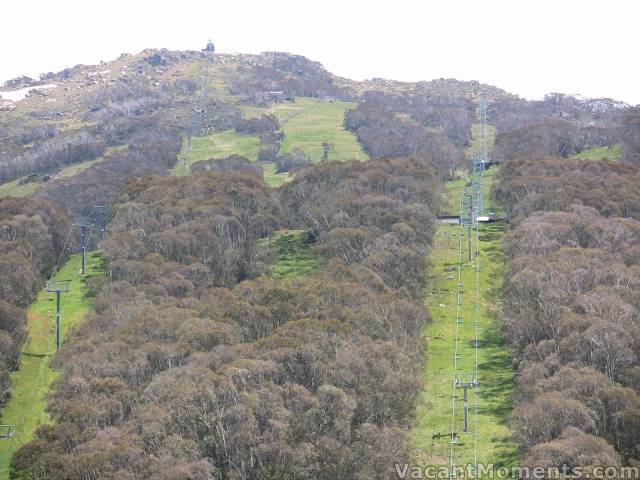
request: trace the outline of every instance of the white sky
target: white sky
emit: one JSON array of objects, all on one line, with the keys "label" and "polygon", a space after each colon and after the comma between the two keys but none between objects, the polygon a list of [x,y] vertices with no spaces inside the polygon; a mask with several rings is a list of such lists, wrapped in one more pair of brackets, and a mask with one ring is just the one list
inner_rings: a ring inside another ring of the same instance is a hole
[{"label": "white sky", "polygon": [[297,0],[148,1],[144,0],[59,0],[33,1],[3,1],[0,7],[0,82],[22,74],[33,76],[48,71],[57,71],[79,63],[92,64],[116,58],[121,52],[135,53],[145,48],[201,49],[211,37],[219,51],[253,53],[269,50],[290,51],[321,62],[333,73],[358,80],[375,76],[409,81],[448,77],[490,83],[529,99],[541,98],[547,92],[578,93],[594,97],[605,96],[640,105],[640,66],[638,62],[640,3],[636,0],[396,0],[392,1],[334,0],[311,1]]}]

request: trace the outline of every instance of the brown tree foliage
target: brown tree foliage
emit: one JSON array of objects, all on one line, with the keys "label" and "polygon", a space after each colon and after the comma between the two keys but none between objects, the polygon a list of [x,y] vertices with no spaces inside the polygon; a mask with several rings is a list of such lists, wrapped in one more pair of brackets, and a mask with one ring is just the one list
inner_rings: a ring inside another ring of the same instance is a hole
[{"label": "brown tree foliage", "polygon": [[33,172],[50,171],[71,164],[95,158],[104,152],[105,145],[102,140],[83,131],[75,135],[55,138],[41,142],[21,155],[7,155],[0,157],[0,182],[5,182],[19,176]]},{"label": "brown tree foliage", "polygon": [[63,251],[70,226],[69,218],[59,209],[49,202],[40,202],[30,199],[9,198],[0,200],[0,398],[0,405],[6,402],[10,394],[9,372],[15,367],[18,360],[20,347],[25,338],[24,325],[26,321],[25,307],[32,301],[44,280],[50,273]]},{"label": "brown tree foliage", "polygon": [[602,128],[609,129],[615,125],[628,106],[622,102],[607,98],[578,98],[574,96],[557,93],[550,93],[545,96],[543,100],[537,101],[528,101],[524,99],[506,95],[496,98],[489,106],[488,114],[492,124],[496,126],[499,133],[505,133],[515,129],[537,125],[547,120],[560,119],[570,122],[576,126],[583,127],[590,125],[596,125]]},{"label": "brown tree foliage", "polygon": [[579,143],[579,129],[572,123],[566,120],[554,119],[532,126],[524,127],[499,134],[496,138],[495,147],[491,155],[494,160],[501,162],[514,157],[523,156],[537,159],[553,155],[567,157],[576,153],[582,149]]},{"label": "brown tree foliage", "polygon": [[93,205],[97,203],[109,204],[116,200],[120,191],[132,177],[155,175],[166,175],[168,171],[176,162],[176,155],[181,149],[181,136],[177,130],[150,127],[127,137],[125,147],[76,175],[46,184],[36,193],[37,197],[49,200],[71,212],[75,218],[88,215]]},{"label": "brown tree foliage", "polygon": [[[39,429],[38,439],[22,448],[14,458],[14,474],[28,478],[73,479],[117,478],[282,479],[391,478],[394,462],[408,457],[405,433],[420,389],[421,331],[427,319],[420,292],[424,287],[424,257],[433,233],[433,214],[438,196],[436,176],[428,163],[417,158],[367,162],[329,163],[308,168],[282,189],[270,189],[256,175],[233,172],[201,172],[187,178],[141,179],[129,182],[114,210],[110,236],[102,245],[109,260],[112,281],[100,290],[86,324],[64,346],[55,362],[64,372],[49,405],[55,424]],[[309,276],[276,281],[261,264],[258,241],[280,225],[311,230],[322,257],[321,268]]]},{"label": "brown tree foliage", "polygon": [[617,132],[622,146],[623,151],[621,159],[627,163],[635,164],[636,165],[640,164],[640,107],[636,107],[625,112],[622,118]]},{"label": "brown tree foliage", "polygon": [[618,162],[571,160],[555,157],[547,157],[537,160],[522,158],[515,158],[502,165],[499,174],[500,181],[494,191],[495,197],[503,204],[509,218],[516,221],[537,211],[567,210],[572,204],[579,203],[592,207],[605,216],[627,217],[640,219],[640,173],[638,169]]},{"label": "brown tree foliage", "polygon": [[460,148],[468,143],[470,139],[474,110],[471,102],[448,98],[417,95],[409,96],[398,96],[388,95],[377,92],[368,92],[356,109],[347,111],[345,115],[345,126],[355,132],[359,139],[373,158],[412,156],[419,156],[430,159],[443,177],[451,177],[453,171],[464,162],[464,155]]},{"label": "brown tree foliage", "polygon": [[508,264],[505,296],[506,330],[508,337],[519,353],[519,385],[513,419],[514,431],[527,451],[525,465],[585,466],[599,464],[637,463],[639,442],[636,430],[640,405],[640,239],[640,197],[638,188],[639,170],[635,167],[609,162],[580,162],[557,158],[539,160],[512,160],[502,166],[499,184],[493,193],[503,201],[515,225],[504,241],[505,250],[511,258]]}]

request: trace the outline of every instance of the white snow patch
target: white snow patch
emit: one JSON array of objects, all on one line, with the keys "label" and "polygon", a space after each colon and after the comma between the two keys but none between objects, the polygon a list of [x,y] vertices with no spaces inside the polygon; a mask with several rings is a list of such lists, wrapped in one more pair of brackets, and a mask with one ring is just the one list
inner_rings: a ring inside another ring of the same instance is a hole
[{"label": "white snow patch", "polygon": [[24,88],[18,90],[8,91],[0,91],[0,98],[17,102],[24,99],[30,91],[38,89],[39,90],[55,88],[57,86],[54,84],[47,85],[40,85],[32,86]]}]

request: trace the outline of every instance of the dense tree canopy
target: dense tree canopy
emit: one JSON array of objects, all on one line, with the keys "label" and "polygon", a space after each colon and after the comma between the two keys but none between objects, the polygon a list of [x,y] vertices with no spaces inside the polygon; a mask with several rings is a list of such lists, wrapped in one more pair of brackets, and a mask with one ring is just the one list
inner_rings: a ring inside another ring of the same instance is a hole
[{"label": "dense tree canopy", "polygon": [[[276,53],[220,57],[214,67],[197,53],[157,50],[118,59],[117,73],[82,65],[41,77],[60,84],[56,101],[0,114],[0,181],[44,179],[32,200],[0,199],[0,386],[6,387],[24,337],[25,309],[62,255],[71,220],[84,217],[95,203],[110,203],[108,235],[101,245],[108,263],[108,280],[97,288],[93,309],[52,361],[61,372],[47,406],[53,422],[39,427],[36,439],[22,447],[13,458],[13,478],[146,480],[385,479],[395,477],[394,463],[409,459],[407,434],[421,387],[422,331],[429,318],[424,306],[426,260],[435,231],[434,221],[442,191],[439,177],[451,178],[465,162],[480,91],[490,94],[489,120],[499,130],[493,158],[503,162],[494,194],[513,226],[503,244],[509,259],[505,288],[505,334],[517,353],[518,380],[512,424],[527,465],[637,464],[640,447],[640,191],[638,110],[608,99],[583,99],[555,93],[533,103],[477,83],[446,80],[408,84],[378,80],[360,84],[333,76],[318,63],[295,55]],[[323,140],[324,163],[312,166],[302,150],[281,153],[284,135],[274,114],[246,118],[237,101],[263,107],[298,96],[359,101],[345,116],[345,127],[355,133],[373,160],[366,162],[331,163],[331,140]],[[185,138],[228,130],[260,137],[259,161],[274,162],[278,173],[295,170],[296,178],[275,190],[266,186],[261,166],[237,155],[195,163],[189,178],[167,177]],[[307,273],[277,278],[270,254],[273,231],[302,230],[319,267]],[[583,149],[621,143],[622,163],[573,161],[566,158]],[[57,175],[65,167],[85,162],[76,175]],[[35,83],[24,77],[8,84],[16,87]]]},{"label": "dense tree canopy", "polygon": [[589,125],[595,125],[606,128],[610,128],[616,124],[629,105],[607,98],[580,98],[575,96],[557,93],[552,93],[545,96],[544,100],[530,101],[513,96],[502,96],[494,99],[490,104],[488,114],[492,124],[496,126],[499,133],[505,133],[514,129],[534,126],[549,120],[565,120],[578,127],[585,127]]},{"label": "dense tree canopy", "polygon": [[[221,171],[196,172],[188,178],[153,178],[132,180],[122,192],[110,225],[110,236],[102,245],[110,265],[111,281],[101,289],[86,324],[65,345],[55,361],[65,371],[56,388],[49,408],[56,424],[39,429],[38,439],[22,448],[15,457],[15,472],[28,477],[71,479],[102,478],[241,478],[250,479],[285,478],[332,479],[339,478],[390,478],[394,462],[407,457],[406,431],[420,387],[421,332],[427,318],[422,302],[425,280],[425,255],[433,234],[433,215],[439,196],[438,181],[430,162],[412,157],[367,162],[328,163],[304,169],[292,182],[275,191],[252,173]],[[279,225],[310,230],[322,259],[321,268],[310,275],[281,280],[271,279],[261,253],[265,239]]]},{"label": "dense tree canopy", "polygon": [[628,163],[639,165],[640,163],[640,106],[627,111],[622,118],[618,132],[619,137],[623,148],[622,160]]},{"label": "dense tree canopy", "polygon": [[0,200],[0,393],[0,405],[4,404],[10,395],[9,372],[16,366],[21,344],[25,339],[24,325],[26,320],[25,309],[33,299],[46,278],[51,272],[60,257],[65,254],[64,249],[70,226],[68,217],[50,202],[40,202],[29,199],[10,198]]},{"label": "dense tree canopy", "polygon": [[533,126],[529,126],[513,130],[507,133],[499,134],[496,139],[496,144],[492,154],[492,159],[501,162],[514,157],[542,158],[553,155],[565,157],[572,155],[581,149],[578,143],[578,129],[570,122],[563,120],[549,120],[543,123]]},{"label": "dense tree canopy", "polygon": [[500,181],[494,193],[504,206],[508,216],[514,219],[526,216],[538,210],[565,210],[577,202],[594,208],[606,216],[619,216],[640,219],[640,174],[637,169],[617,162],[570,160],[559,157],[549,157],[541,159],[533,159],[521,158],[510,161],[501,166],[499,174]]},{"label": "dense tree canopy", "polygon": [[[437,168],[439,173],[445,177],[451,177],[454,170],[464,162],[464,155],[459,147],[466,144],[470,139],[473,116],[473,108],[470,102],[459,104],[449,98],[450,109],[439,109],[445,101],[439,97],[398,97],[372,92],[367,94],[357,108],[345,113],[345,127],[355,132],[359,139],[373,158],[379,158],[399,156],[418,156],[429,158]],[[436,110],[440,115],[434,115]]]},{"label": "dense tree canopy", "polygon": [[640,249],[640,194],[637,168],[609,162],[573,161],[560,158],[549,158],[540,160],[514,160],[503,164],[495,195],[503,201],[516,226],[505,239],[505,249],[511,259],[508,264],[505,297],[507,335],[518,353],[519,381],[513,418],[514,431],[526,450],[525,465],[584,466],[598,464],[637,463],[640,440],[635,432],[640,412]]}]

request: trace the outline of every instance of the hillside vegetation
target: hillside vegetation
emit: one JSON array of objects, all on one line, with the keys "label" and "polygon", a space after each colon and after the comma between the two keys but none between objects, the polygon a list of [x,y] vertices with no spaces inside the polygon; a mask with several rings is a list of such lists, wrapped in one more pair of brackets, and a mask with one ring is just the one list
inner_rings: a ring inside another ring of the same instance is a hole
[{"label": "hillside vegetation", "polygon": [[[22,446],[32,440],[38,427],[50,423],[47,407],[49,390],[59,374],[52,360],[56,351],[55,304],[55,294],[47,292],[45,286],[27,310],[27,321],[25,327],[27,337],[22,348],[16,372],[11,375],[11,395],[0,416],[0,424],[12,426],[12,438],[3,440],[0,444],[0,478],[8,479],[12,454]],[[59,270],[53,280],[71,280],[69,293],[63,294],[61,312],[61,342],[64,343],[75,329],[81,324],[92,305],[94,291],[88,286],[104,275],[104,267],[100,253],[96,252],[87,256],[87,275],[82,277],[78,274],[81,263],[81,255],[75,254]]]},{"label": "hillside vegetation", "polygon": [[234,129],[228,131],[201,137],[193,137],[183,139],[182,149],[178,156],[178,160],[172,171],[173,175],[188,175],[192,164],[197,162],[214,158],[221,158],[226,157],[232,154],[243,156],[253,161],[257,161],[258,153],[260,146],[260,139],[254,136],[238,134]]},{"label": "hillside vegetation", "polygon": [[[323,144],[329,144],[328,159],[337,161],[356,160],[367,160],[368,156],[362,149],[355,136],[344,128],[344,114],[347,109],[354,108],[356,104],[339,101],[326,101],[312,98],[298,97],[293,102],[275,103],[270,107],[242,106],[245,113],[252,119],[262,118],[271,114],[277,123],[272,129],[259,127],[239,128],[202,137],[185,138],[176,165],[171,172],[176,175],[185,175],[189,173],[192,164],[212,159],[219,159],[234,155],[242,156],[254,162],[260,160],[265,180],[272,186],[278,186],[290,179],[290,175],[279,167],[279,157],[300,152],[304,156],[306,163],[317,163],[323,159],[324,151]],[[281,136],[276,140],[265,138],[269,133],[274,133],[274,128]],[[271,156],[265,155],[270,146],[275,151]]]},{"label": "hillside vegetation", "polygon": [[[502,166],[495,195],[506,204],[515,227],[505,239],[505,250],[510,258],[506,268],[505,313],[507,337],[518,353],[517,405],[512,416],[513,431],[525,451],[524,465],[634,465],[637,461],[637,437],[633,430],[638,421],[640,410],[638,391],[638,290],[638,235],[640,231],[640,191],[638,187],[638,168],[614,162],[549,158],[536,162],[512,161]],[[522,178],[530,179],[525,185]]]},{"label": "hillside vegetation", "polygon": [[3,405],[11,395],[11,379],[10,374],[17,366],[23,346],[28,334],[25,329],[27,318],[25,309],[34,298],[42,285],[43,281],[64,256],[66,244],[65,239],[70,226],[68,218],[61,209],[48,202],[37,202],[27,198],[7,198],[0,200],[0,338],[2,347],[0,351],[0,378],[2,393],[0,400]]},{"label": "hillside vegetation", "polygon": [[297,230],[291,231],[285,230],[281,230],[272,235],[267,239],[262,239],[261,243],[272,269],[272,276],[277,279],[307,275],[318,269],[319,265],[319,256],[314,247],[314,243],[309,231],[301,230]]},{"label": "hillside vegetation", "polygon": [[[501,245],[505,224],[481,224],[477,245],[479,256],[467,261],[467,228],[444,224],[439,227],[430,258],[429,281],[430,289],[427,296],[427,306],[433,321],[424,331],[427,345],[426,367],[423,374],[425,386],[418,408],[417,423],[411,431],[415,461],[422,465],[441,465],[494,464],[501,467],[518,465],[518,449],[507,423],[512,406],[514,374],[511,364],[513,353],[506,344],[502,333],[501,298],[503,288],[504,256]],[[455,389],[456,413],[452,413],[452,384],[454,376],[465,382],[477,379],[479,386],[469,390],[469,433],[463,433],[462,388]],[[464,181],[447,182],[449,211],[457,213],[465,186]],[[499,210],[489,200],[489,193],[497,170],[491,169],[483,176],[487,210]],[[476,351],[475,347],[476,317],[479,331],[478,365],[479,371],[475,375]],[[457,274],[461,247],[463,252],[459,279]],[[462,284],[459,307],[457,297],[458,281]],[[476,313],[476,283],[478,287],[479,309]],[[452,427],[455,431],[456,443],[452,445]],[[476,250],[476,239],[472,238],[472,249]],[[463,321],[456,325],[456,314]],[[453,340],[459,338],[457,350]],[[458,358],[454,369],[454,356]],[[476,268],[480,272],[476,280]]]},{"label": "hillside vegetation", "polygon": [[[414,158],[366,162],[331,162],[306,169],[277,191],[249,172],[202,172],[183,178],[145,179],[129,185],[115,209],[108,239],[102,243],[113,280],[99,291],[94,309],[74,342],[69,342],[58,358],[67,368],[53,391],[50,407],[53,425],[40,431],[37,440],[21,448],[14,458],[15,474],[30,477],[44,471],[49,478],[82,479],[88,468],[98,469],[103,477],[119,478],[132,474],[139,478],[221,477],[272,478],[299,476],[326,480],[359,475],[390,477],[396,459],[407,458],[409,445],[405,434],[419,388],[420,332],[427,319],[422,304],[426,253],[433,234],[432,214],[439,200],[437,179],[430,164]],[[271,239],[277,251],[297,249],[298,266],[285,265],[276,258],[273,271],[262,259],[263,240],[280,225],[293,229],[289,234]],[[308,247],[289,243],[303,229],[318,248],[317,267],[310,262]],[[347,208],[353,213],[348,217],[339,214]],[[145,230],[144,238],[131,232]],[[241,461],[253,455],[257,462]]]},{"label": "hillside vegetation", "polygon": [[598,147],[591,149],[584,150],[581,152],[570,157],[574,159],[591,160],[603,160],[607,159],[612,160],[619,160],[622,154],[622,150],[619,144],[608,146]]},{"label": "hillside vegetation", "polygon": [[[0,100],[0,363],[5,421],[22,425],[2,459],[13,478],[49,480],[282,480],[387,479],[397,477],[395,463],[441,464],[452,451],[443,424],[454,408],[452,386],[451,291],[462,288],[464,316],[477,312],[467,289],[479,264],[480,326],[478,410],[472,435],[455,435],[455,465],[472,459],[507,465],[637,465],[639,360],[637,224],[640,210],[640,110],[610,99],[585,99],[554,93],[539,101],[526,101],[492,86],[448,79],[406,83],[380,79],[358,82],[334,76],[320,64],[297,55],[269,51],[258,55],[215,55],[213,61],[198,51],[147,50],[98,65],[80,65],[34,79],[23,77],[7,82],[7,89],[34,89],[24,100]],[[435,214],[447,211],[443,197],[460,195],[478,140],[478,109],[481,99],[487,99],[495,146],[489,158],[502,164],[487,171],[485,189],[493,182],[491,205],[510,225],[481,226],[478,258],[462,265],[460,286],[450,276],[457,233],[437,223]],[[34,332],[46,346],[51,332],[40,290],[60,265],[73,270],[80,239],[72,224],[94,222],[94,205],[108,205],[106,237],[89,245],[102,251],[107,282],[91,279],[73,292],[77,326],[54,357],[28,356]],[[467,370],[473,332],[461,326],[460,368]],[[620,161],[599,161],[600,150],[610,148]],[[460,416],[448,427],[460,430]]]},{"label": "hillside vegetation", "polygon": [[18,179],[4,183],[0,185],[0,198],[10,197],[19,197],[28,196],[35,192],[38,186],[38,183],[30,181],[24,177],[17,178]]},{"label": "hillside vegetation", "polygon": [[323,155],[322,143],[328,143],[332,145],[328,159],[337,161],[356,160],[367,160],[368,156],[354,135],[344,128],[344,115],[347,110],[355,108],[355,103],[339,101],[325,101],[309,98],[298,97],[291,105],[283,104],[277,104],[269,110],[280,120],[282,130],[285,135],[282,145],[282,153],[291,153],[298,148],[303,150],[308,159],[312,162],[319,162]]}]

